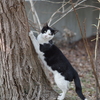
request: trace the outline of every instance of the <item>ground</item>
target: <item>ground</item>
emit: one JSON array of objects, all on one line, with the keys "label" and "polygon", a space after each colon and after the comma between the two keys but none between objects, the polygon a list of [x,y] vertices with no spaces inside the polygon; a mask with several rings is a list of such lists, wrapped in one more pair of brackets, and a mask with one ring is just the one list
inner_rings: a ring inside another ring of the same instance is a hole
[{"label": "ground", "polygon": [[[96,84],[95,80],[91,66],[90,60],[87,53],[86,52],[83,41],[81,40],[79,41],[70,45],[73,45],[69,47],[68,46],[60,47],[61,50],[67,58],[71,63],[76,70],[77,70],[80,77],[83,90],[84,95],[89,99],[87,100],[96,100]],[[72,81],[71,86],[67,94],[66,95],[68,99],[66,100],[80,100],[80,97],[79,99],[77,95],[74,91],[74,85]],[[91,36],[93,37],[88,38],[88,42],[90,47],[90,49],[92,53],[92,57],[94,58],[95,42],[96,41],[91,42],[91,40],[95,38],[95,36]],[[98,71],[97,69],[97,71],[99,75],[100,75],[99,71],[100,71],[100,60],[99,62],[100,56],[100,39],[99,41],[98,48],[97,57],[97,61],[96,63]],[[100,82],[100,76],[99,77],[98,75],[99,80]],[[57,89],[58,91],[60,90],[58,89]]]}]

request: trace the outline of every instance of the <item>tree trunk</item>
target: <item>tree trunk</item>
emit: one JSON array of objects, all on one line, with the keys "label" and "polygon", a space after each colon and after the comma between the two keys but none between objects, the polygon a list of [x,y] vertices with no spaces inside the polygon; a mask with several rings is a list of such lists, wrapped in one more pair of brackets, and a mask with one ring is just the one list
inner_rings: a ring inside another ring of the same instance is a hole
[{"label": "tree trunk", "polygon": [[29,30],[28,23],[24,6],[24,1],[22,0],[0,0],[0,94],[0,100],[55,100],[55,98],[57,95],[51,87],[43,71],[40,63],[32,45],[28,35]]}]

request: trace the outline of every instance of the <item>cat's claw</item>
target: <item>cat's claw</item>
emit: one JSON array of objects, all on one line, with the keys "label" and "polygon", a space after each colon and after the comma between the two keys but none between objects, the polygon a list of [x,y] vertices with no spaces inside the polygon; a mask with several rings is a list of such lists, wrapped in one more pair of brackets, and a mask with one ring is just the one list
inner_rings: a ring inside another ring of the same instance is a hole
[{"label": "cat's claw", "polygon": [[34,36],[34,35],[33,31],[30,31],[29,34],[29,36]]},{"label": "cat's claw", "polygon": [[30,31],[29,34],[30,37],[35,38],[33,31]]},{"label": "cat's claw", "polygon": [[65,98],[61,95],[63,94],[60,94],[57,99],[58,100],[63,100]]}]

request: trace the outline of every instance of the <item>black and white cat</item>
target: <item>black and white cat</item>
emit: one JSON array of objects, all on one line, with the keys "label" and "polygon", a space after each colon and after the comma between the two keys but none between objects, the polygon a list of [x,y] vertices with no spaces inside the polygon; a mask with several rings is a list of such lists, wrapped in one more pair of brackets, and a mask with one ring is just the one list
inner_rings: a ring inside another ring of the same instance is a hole
[{"label": "black and white cat", "polygon": [[58,96],[57,100],[63,100],[65,97],[67,91],[69,87],[69,83],[74,80],[75,85],[76,89],[76,92],[81,99],[83,100],[87,100],[82,93],[82,89],[80,81],[78,74],[75,69],[74,69],[70,63],[63,54],[60,50],[60,49],[55,46],[52,42],[52,40],[56,32],[57,31],[53,29],[46,24],[42,29],[40,34],[37,36],[37,40],[33,33],[34,32],[30,31],[29,35],[34,46],[36,51],[44,64],[49,70],[53,73],[55,82],[57,85],[62,91],[62,93]]}]

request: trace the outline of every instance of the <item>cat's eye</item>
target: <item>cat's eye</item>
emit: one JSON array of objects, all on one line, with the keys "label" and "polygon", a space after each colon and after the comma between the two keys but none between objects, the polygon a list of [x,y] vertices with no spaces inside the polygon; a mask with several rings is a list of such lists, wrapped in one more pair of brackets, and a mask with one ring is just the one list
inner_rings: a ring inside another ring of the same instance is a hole
[{"label": "cat's eye", "polygon": [[47,31],[44,31],[45,34]]}]

